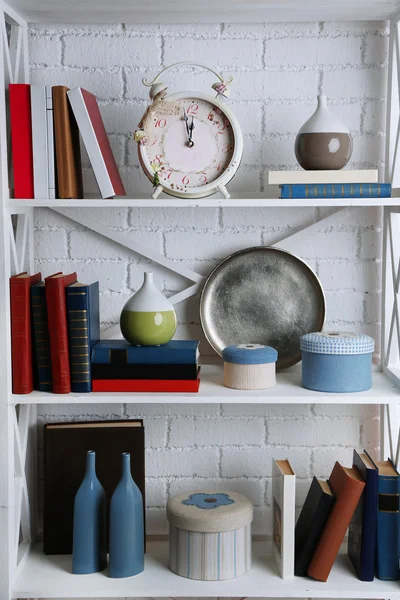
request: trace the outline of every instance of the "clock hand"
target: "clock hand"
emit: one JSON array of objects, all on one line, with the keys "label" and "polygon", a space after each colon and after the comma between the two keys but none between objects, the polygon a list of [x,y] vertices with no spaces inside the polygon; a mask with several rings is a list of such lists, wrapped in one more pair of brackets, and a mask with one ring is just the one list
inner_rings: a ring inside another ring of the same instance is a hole
[{"label": "clock hand", "polygon": [[187,135],[190,136],[190,134],[188,122],[188,117],[185,111],[185,109],[183,109],[183,119],[185,122],[186,127]]},{"label": "clock hand", "polygon": [[189,137],[187,145],[190,147],[193,147],[194,145],[193,138],[192,140],[193,132],[193,131],[195,127],[194,122],[194,118],[192,115],[192,120],[190,125],[189,126]]}]

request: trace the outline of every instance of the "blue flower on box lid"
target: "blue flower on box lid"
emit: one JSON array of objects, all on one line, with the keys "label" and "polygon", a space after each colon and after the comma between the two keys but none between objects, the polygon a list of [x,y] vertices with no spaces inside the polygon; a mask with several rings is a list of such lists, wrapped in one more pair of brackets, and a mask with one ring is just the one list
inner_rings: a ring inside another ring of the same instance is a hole
[{"label": "blue flower on box lid", "polygon": [[213,494],[203,493],[196,493],[191,495],[181,503],[190,506],[196,506],[197,508],[209,510],[235,503],[233,499],[229,497],[229,495],[225,493],[217,493]]}]

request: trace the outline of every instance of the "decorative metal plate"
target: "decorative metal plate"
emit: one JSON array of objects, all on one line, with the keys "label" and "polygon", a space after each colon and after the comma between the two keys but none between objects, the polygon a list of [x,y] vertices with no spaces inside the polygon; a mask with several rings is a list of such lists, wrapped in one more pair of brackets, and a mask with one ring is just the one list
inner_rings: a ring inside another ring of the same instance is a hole
[{"label": "decorative metal plate", "polygon": [[290,253],[274,247],[254,247],[237,252],[223,260],[209,275],[203,287],[200,303],[200,317],[203,330],[207,339],[216,352],[221,355],[224,348],[232,344],[247,343],[259,343],[274,347],[278,352],[277,369],[287,368],[301,360],[300,338],[303,334],[320,331],[323,327],[325,316],[325,299],[322,287],[317,277],[308,265]]}]

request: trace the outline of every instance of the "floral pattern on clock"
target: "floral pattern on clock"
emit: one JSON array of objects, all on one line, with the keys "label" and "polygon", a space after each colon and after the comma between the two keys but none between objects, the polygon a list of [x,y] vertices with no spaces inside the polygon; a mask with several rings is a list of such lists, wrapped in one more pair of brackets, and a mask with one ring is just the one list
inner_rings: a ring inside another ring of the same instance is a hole
[{"label": "floral pattern on clock", "polygon": [[163,101],[161,106],[154,105],[144,122],[145,140],[145,149],[150,163],[157,174],[157,179],[162,186],[178,192],[189,192],[191,188],[206,186],[219,178],[230,166],[234,149],[234,135],[230,121],[221,109],[208,100],[188,97],[172,102]]}]

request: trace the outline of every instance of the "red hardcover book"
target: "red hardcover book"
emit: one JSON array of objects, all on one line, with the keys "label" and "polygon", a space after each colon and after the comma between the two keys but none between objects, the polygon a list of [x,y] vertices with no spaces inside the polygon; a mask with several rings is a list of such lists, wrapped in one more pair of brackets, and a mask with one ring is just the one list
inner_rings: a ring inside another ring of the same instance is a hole
[{"label": "red hardcover book", "polygon": [[68,341],[68,335],[66,301],[65,287],[77,281],[77,277],[76,272],[68,275],[61,274],[45,278],[45,285],[50,345],[51,362],[53,383],[53,393],[61,394],[71,392],[70,371]]},{"label": "red hardcover book", "polygon": [[199,391],[200,379],[194,380],[114,380],[103,380],[92,380],[92,392],[141,392],[160,393],[164,392],[175,393],[195,393]]},{"label": "red hardcover book", "polygon": [[82,88],[76,88],[67,92],[68,97],[85,146],[99,187],[103,198],[108,198],[118,195],[127,195],[119,173],[117,165],[112,151],[95,96]]},{"label": "red hardcover book", "polygon": [[25,272],[10,278],[11,331],[12,355],[12,385],[13,393],[18,394],[30,394],[33,390],[33,364],[32,341],[32,326],[30,292],[30,288],[41,281],[41,273],[30,276]]},{"label": "red hardcover book", "polygon": [[9,90],[10,112],[11,136],[12,160],[14,176],[14,198],[24,198],[29,199],[34,198],[33,155],[32,144],[30,84],[9,84]]}]

